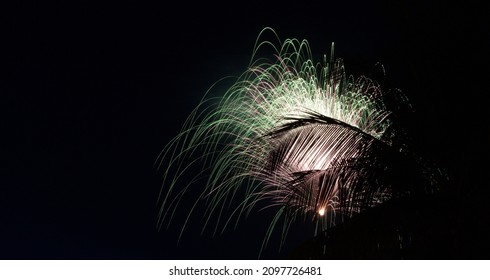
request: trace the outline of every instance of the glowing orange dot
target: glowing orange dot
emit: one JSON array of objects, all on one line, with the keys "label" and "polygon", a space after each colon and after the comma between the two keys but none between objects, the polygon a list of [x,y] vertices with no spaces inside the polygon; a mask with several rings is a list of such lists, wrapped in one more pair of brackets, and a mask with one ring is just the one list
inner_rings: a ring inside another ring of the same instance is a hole
[{"label": "glowing orange dot", "polygon": [[322,216],[325,214],[325,208],[320,208],[318,212],[319,215]]}]

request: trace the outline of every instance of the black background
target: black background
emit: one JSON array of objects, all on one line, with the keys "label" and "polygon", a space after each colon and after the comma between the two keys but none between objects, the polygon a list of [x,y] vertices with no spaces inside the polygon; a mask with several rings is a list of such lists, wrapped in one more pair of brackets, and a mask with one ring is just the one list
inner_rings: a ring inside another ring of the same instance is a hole
[{"label": "black background", "polygon": [[[0,63],[0,92],[2,111],[2,161],[0,193],[0,258],[5,259],[255,259],[262,240],[264,224],[259,215],[243,222],[239,229],[214,238],[209,232],[201,236],[194,226],[177,247],[177,229],[159,232],[155,229],[158,196],[162,175],[152,166],[161,149],[178,131],[186,117],[213,83],[225,76],[242,74],[248,64],[256,37],[264,27],[271,26],[282,39],[290,38],[307,39],[316,57],[329,53],[331,42],[335,42],[335,55],[344,59],[347,72],[356,75],[369,73],[377,62],[384,64],[386,72],[385,86],[401,89],[411,100],[416,114],[407,122],[411,125],[414,144],[424,156],[449,172],[453,192],[460,198],[454,206],[458,208],[455,224],[461,232],[461,258],[487,258],[489,227],[487,214],[489,193],[487,176],[489,132],[488,125],[488,61],[486,41],[490,35],[486,8],[446,3],[451,1],[390,1],[371,3],[346,1],[226,2],[215,4],[204,1],[198,4],[185,1],[127,1],[90,3],[85,1],[17,2],[3,9]],[[270,251],[264,257],[279,258],[277,251]],[[294,247],[299,239],[287,245]]]}]

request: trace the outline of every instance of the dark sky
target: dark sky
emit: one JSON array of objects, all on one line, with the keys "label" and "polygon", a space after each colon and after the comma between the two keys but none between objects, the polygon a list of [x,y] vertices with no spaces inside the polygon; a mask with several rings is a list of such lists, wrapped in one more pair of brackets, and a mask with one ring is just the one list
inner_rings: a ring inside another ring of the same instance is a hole
[{"label": "dark sky", "polygon": [[[459,6],[441,1],[387,1],[367,4],[348,1],[294,1],[265,4],[243,1],[215,4],[180,1],[170,4],[166,1],[125,1],[94,3],[83,1],[32,1],[13,4],[3,10],[0,94],[4,116],[1,122],[3,136],[0,202],[0,259],[146,259],[255,258],[262,239],[264,223],[259,215],[244,221],[238,229],[214,238],[208,233],[202,236],[197,232],[187,232],[180,246],[176,245],[176,228],[161,232],[156,231],[157,198],[162,176],[152,165],[163,147],[178,131],[187,116],[210,86],[224,76],[239,75],[246,69],[256,37],[263,27],[272,27],[282,39],[294,37],[308,40],[316,57],[329,53],[331,41],[336,43],[335,55],[344,59],[347,72],[357,75],[371,71],[376,63],[381,62],[386,70],[386,86],[400,88],[411,99],[415,112],[413,119],[407,121],[413,129],[414,144],[424,156],[449,171],[455,192],[461,193],[461,202],[472,224],[481,230],[470,233],[480,237],[489,232],[485,216],[489,191],[486,177],[489,137],[487,99],[488,50],[484,40],[489,37],[487,14],[481,7]],[[267,258],[281,257],[274,252],[265,253]]]}]

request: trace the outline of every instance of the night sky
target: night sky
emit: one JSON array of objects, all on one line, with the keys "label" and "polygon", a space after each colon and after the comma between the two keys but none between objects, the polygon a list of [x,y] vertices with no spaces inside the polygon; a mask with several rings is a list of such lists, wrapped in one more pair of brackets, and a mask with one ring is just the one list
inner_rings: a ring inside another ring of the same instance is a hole
[{"label": "night sky", "polygon": [[[316,58],[329,53],[331,43],[335,41],[335,55],[343,59],[348,73],[356,75],[369,74],[379,61],[387,71],[382,86],[401,89],[409,98],[414,108],[413,118],[406,121],[410,128],[413,144],[420,154],[447,171],[451,180],[451,191],[458,199],[454,201],[456,230],[462,235],[457,246],[462,258],[489,258],[488,199],[490,192],[487,176],[489,152],[488,79],[488,48],[485,42],[489,36],[488,13],[480,7],[459,6],[441,1],[387,1],[367,4],[348,1],[294,1],[265,4],[248,1],[194,4],[186,1],[125,1],[94,3],[83,1],[19,2],[3,9],[0,61],[0,92],[2,111],[2,162],[0,181],[0,259],[256,259],[268,221],[268,213],[254,215],[241,223],[238,229],[213,238],[211,232],[200,235],[199,226],[193,224],[177,246],[178,228],[156,231],[157,200],[162,175],[153,165],[161,149],[179,130],[188,115],[211,85],[222,77],[240,75],[247,67],[257,35],[265,27],[272,27],[282,39],[290,38],[307,39]],[[275,246],[263,254],[264,258],[281,258],[305,239],[301,234],[294,235],[280,254]]]}]

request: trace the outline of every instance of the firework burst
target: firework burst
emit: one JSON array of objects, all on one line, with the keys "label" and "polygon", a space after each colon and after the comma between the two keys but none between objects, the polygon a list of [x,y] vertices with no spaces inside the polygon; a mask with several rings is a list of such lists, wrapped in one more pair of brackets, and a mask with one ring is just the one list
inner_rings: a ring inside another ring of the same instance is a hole
[{"label": "firework burst", "polygon": [[[383,92],[377,83],[365,77],[356,78],[346,75],[342,60],[333,58],[333,45],[328,63],[325,55],[323,63],[314,64],[308,42],[289,38],[277,47],[268,41],[261,41],[259,35],[249,68],[221,98],[205,98],[191,114],[180,133],[165,147],[159,158],[159,167],[164,170],[164,180],[160,200],[159,227],[170,224],[176,211],[187,211],[187,218],[183,223],[181,235],[199,203],[207,204],[203,227],[213,227],[216,234],[255,210],[260,210],[259,202],[277,210],[263,241],[264,246],[279,223],[284,237],[294,221],[300,217],[312,220],[323,230],[337,222],[339,217],[347,218],[366,209],[400,196],[430,192],[434,185],[418,158],[412,155],[400,140],[403,133],[396,122],[396,109],[406,105],[406,98],[398,91]],[[276,56],[272,60],[257,59],[256,53],[266,46],[272,47]],[[182,199],[196,199],[191,209],[178,208]],[[199,188],[197,199],[188,197],[190,188]],[[419,171],[422,176],[407,175],[407,167]],[[201,177],[207,178],[205,186],[193,183]],[[197,169],[203,171],[189,179],[190,170]]]}]

